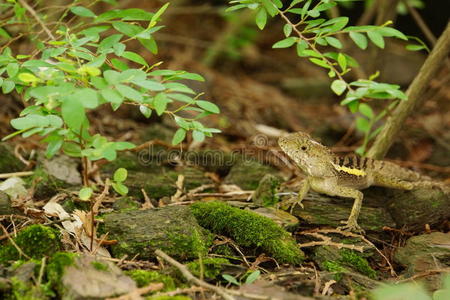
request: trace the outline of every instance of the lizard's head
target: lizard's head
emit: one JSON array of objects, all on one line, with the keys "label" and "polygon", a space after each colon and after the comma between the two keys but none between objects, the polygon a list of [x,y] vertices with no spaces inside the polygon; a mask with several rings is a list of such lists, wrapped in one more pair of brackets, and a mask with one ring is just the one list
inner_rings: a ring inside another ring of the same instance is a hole
[{"label": "lizard's head", "polygon": [[282,149],[290,158],[294,160],[299,167],[308,175],[317,176],[324,176],[328,166],[332,161],[333,155],[329,149],[311,138],[308,134],[301,132],[296,133],[292,133],[279,138],[278,143]]}]

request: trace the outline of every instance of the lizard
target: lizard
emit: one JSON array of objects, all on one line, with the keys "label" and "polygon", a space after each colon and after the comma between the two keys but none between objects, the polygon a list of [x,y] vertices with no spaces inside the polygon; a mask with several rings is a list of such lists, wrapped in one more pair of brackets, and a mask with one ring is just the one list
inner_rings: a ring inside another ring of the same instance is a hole
[{"label": "lizard", "polygon": [[301,132],[287,134],[279,138],[278,143],[282,150],[291,158],[307,177],[302,183],[296,200],[291,198],[290,202],[294,202],[291,207],[291,213],[296,203],[303,207],[301,202],[310,189],[318,193],[349,198],[353,198],[354,202],[350,215],[344,226],[339,227],[340,229],[363,233],[362,228],[358,225],[357,220],[362,206],[363,194],[360,190],[373,186],[379,186],[396,189],[411,190],[420,186],[443,186],[441,182],[434,182],[428,177],[408,169],[399,166],[391,162],[373,159],[356,155],[340,156],[336,155],[327,147],[314,140],[308,134]]}]

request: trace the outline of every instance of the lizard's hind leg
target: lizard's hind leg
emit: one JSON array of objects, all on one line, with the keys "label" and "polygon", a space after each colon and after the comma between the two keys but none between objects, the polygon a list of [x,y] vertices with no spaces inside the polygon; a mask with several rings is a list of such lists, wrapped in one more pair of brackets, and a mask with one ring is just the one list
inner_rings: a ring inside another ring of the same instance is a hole
[{"label": "lizard's hind leg", "polygon": [[412,182],[391,177],[384,175],[379,174],[375,174],[374,177],[374,185],[379,186],[397,189],[408,190],[412,190],[415,186],[416,185]]}]

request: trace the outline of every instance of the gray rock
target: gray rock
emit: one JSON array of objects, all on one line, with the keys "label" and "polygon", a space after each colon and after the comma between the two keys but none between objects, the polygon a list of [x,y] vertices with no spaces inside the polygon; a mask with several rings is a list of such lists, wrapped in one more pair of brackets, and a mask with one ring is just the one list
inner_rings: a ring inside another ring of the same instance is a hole
[{"label": "gray rock", "polygon": [[68,299],[72,300],[79,299],[102,299],[117,296],[131,292],[137,288],[136,283],[129,277],[123,274],[121,270],[113,263],[99,260],[92,256],[87,255],[83,255],[75,259],[74,264],[66,267],[61,281],[62,285],[62,299]]}]

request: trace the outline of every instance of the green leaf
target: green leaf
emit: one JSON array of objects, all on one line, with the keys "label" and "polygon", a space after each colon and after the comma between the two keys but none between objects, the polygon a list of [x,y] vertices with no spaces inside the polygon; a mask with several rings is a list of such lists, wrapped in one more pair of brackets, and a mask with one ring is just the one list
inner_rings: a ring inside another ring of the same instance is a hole
[{"label": "green leaf", "polygon": [[116,84],[115,87],[123,97],[133,100],[137,102],[141,102],[143,101],[143,97],[141,93],[138,91],[126,85],[120,84]]},{"label": "green leaf", "polygon": [[202,131],[194,130],[192,135],[194,140],[198,142],[203,142],[205,138],[205,134]]},{"label": "green leaf", "polygon": [[11,92],[15,87],[15,83],[13,81],[6,79],[5,79],[2,84],[2,92],[5,94],[7,94]]},{"label": "green leaf", "polygon": [[291,25],[289,24],[285,24],[283,27],[283,32],[286,37],[289,37],[291,35],[292,31],[293,30]]},{"label": "green leaf", "polygon": [[81,125],[85,122],[86,118],[85,111],[83,106],[80,100],[82,100],[73,96],[65,97],[64,101],[61,106],[61,110],[62,118],[69,128],[78,133],[81,131]]},{"label": "green leaf", "polygon": [[264,29],[265,26],[267,21],[267,15],[266,11],[262,6],[258,11],[255,18],[255,21],[257,25],[260,30]]},{"label": "green leaf", "polygon": [[273,17],[277,14],[278,14],[278,10],[274,4],[269,0],[260,0],[262,4],[269,14],[269,15]]},{"label": "green leaf", "polygon": [[129,23],[116,21],[117,22],[113,22],[112,25],[116,30],[124,34],[129,37],[133,38],[135,37],[145,29],[140,26],[136,25],[134,25]]},{"label": "green leaf", "polygon": [[365,103],[361,103],[359,106],[359,112],[365,116],[370,119],[373,119],[374,115],[372,108],[367,104]]},{"label": "green leaf", "polygon": [[337,59],[337,61],[343,72],[345,72],[347,69],[347,60],[345,55],[341,53],[339,53]]},{"label": "green leaf", "polygon": [[73,6],[75,7],[71,7],[70,10],[73,14],[84,17],[96,17],[96,16],[92,11],[87,8],[80,6]]},{"label": "green leaf", "polygon": [[405,48],[410,51],[419,51],[427,48],[425,47],[427,46],[422,45],[418,45],[410,44],[408,46],[407,44]]},{"label": "green leaf", "polygon": [[11,37],[7,31],[0,27],[0,36],[8,39],[11,38]]},{"label": "green leaf", "polygon": [[147,118],[149,118],[151,116],[152,110],[146,106],[144,105],[140,105],[139,108],[140,112]]},{"label": "green leaf", "polygon": [[127,176],[127,170],[124,168],[120,168],[115,171],[113,176],[113,180],[117,182],[122,182],[126,180]]},{"label": "green leaf", "polygon": [[22,130],[25,129],[25,130],[36,127],[47,127],[49,124],[49,120],[44,116],[34,114],[30,114],[23,117],[22,117],[11,120],[11,123],[12,127],[18,130]]},{"label": "green leaf", "polygon": [[92,188],[88,187],[83,187],[79,192],[79,198],[84,201],[85,201],[89,200],[93,193],[93,192]]},{"label": "green leaf", "polygon": [[116,183],[114,182],[111,184],[114,190],[121,195],[124,196],[128,194],[128,189],[125,185],[121,183]]},{"label": "green leaf", "polygon": [[347,87],[346,82],[345,82],[342,80],[334,80],[331,85],[331,88],[333,92],[339,96],[345,91]]},{"label": "green leaf", "polygon": [[356,128],[360,131],[364,133],[366,133],[370,131],[370,124],[368,120],[364,118],[360,117],[356,119]]},{"label": "green leaf", "polygon": [[112,48],[112,47],[120,41],[123,36],[122,34],[115,34],[111,35],[101,41],[98,47],[98,52],[102,53],[104,52],[108,52],[108,49]]},{"label": "green leaf", "polygon": [[129,51],[125,51],[122,55],[122,57],[127,58],[127,59],[137,63],[148,67],[148,64],[143,57],[136,53]]},{"label": "green leaf", "polygon": [[313,58],[309,58],[309,60],[315,64],[328,69],[331,67],[327,64],[327,62],[322,59]]},{"label": "green leaf", "polygon": [[391,27],[382,27],[376,30],[383,36],[391,37],[395,37],[404,40],[408,40],[407,36],[403,34],[403,33],[396,29]]},{"label": "green leaf", "polygon": [[78,90],[74,93],[74,97],[80,99],[82,104],[84,108],[92,109],[96,108],[99,104],[97,91],[93,89],[89,88],[83,88]]},{"label": "green leaf", "polygon": [[368,31],[367,34],[369,38],[374,44],[380,48],[384,48],[385,45],[383,37],[379,32],[375,31]]},{"label": "green leaf", "polygon": [[105,79],[109,84],[114,85],[120,82],[120,73],[116,71],[112,70],[108,70],[104,72],[103,75]]},{"label": "green leaf", "polygon": [[304,52],[308,47],[308,45],[306,41],[302,40],[300,40],[297,44],[296,48],[297,54],[298,56],[302,57],[306,54]]},{"label": "green leaf", "polygon": [[230,283],[234,284],[238,286],[240,286],[239,282],[237,281],[235,277],[232,276],[227,274],[222,274],[222,277],[227,281]]},{"label": "green leaf", "polygon": [[368,42],[366,37],[364,34],[357,32],[349,32],[349,35],[350,37],[359,48],[363,49],[363,50],[367,48],[368,44]]},{"label": "green leaf", "polygon": [[19,70],[19,64],[17,63],[10,63],[6,66],[6,70],[9,77],[11,78],[17,75],[17,74]]},{"label": "green leaf", "polygon": [[329,45],[331,45],[333,47],[340,49],[344,46],[342,44],[337,38],[331,37],[325,37],[325,39]]},{"label": "green leaf", "polygon": [[158,49],[157,44],[155,40],[156,39],[150,38],[152,39],[146,39],[138,38],[138,40],[145,48],[151,52],[151,53],[156,54],[158,53]]},{"label": "green leaf", "polygon": [[18,75],[18,79],[26,83],[32,84],[38,82],[39,82],[39,78],[38,78],[34,75],[30,73],[21,73]]},{"label": "green leaf", "polygon": [[175,133],[172,139],[172,144],[175,145],[179,144],[180,143],[185,139],[186,135],[186,130],[182,128],[178,128],[178,129]]},{"label": "green leaf", "polygon": [[248,276],[245,281],[246,284],[250,284],[257,280],[259,277],[261,273],[259,270],[257,270],[253,272],[249,275]]},{"label": "green leaf", "polygon": [[166,3],[154,14],[149,23],[149,27],[153,27],[156,24],[160,17],[165,11],[169,5],[171,3]]},{"label": "green leaf", "polygon": [[288,37],[288,38],[281,40],[275,43],[272,47],[273,48],[286,48],[291,47],[295,42],[296,44],[297,38],[293,37]]},{"label": "green leaf", "polygon": [[162,84],[158,82],[151,80],[132,80],[132,83],[139,86],[152,91],[161,91],[165,90],[165,86]]},{"label": "green leaf", "polygon": [[126,71],[125,70],[129,69],[128,65],[124,62],[116,58],[113,58],[111,61],[112,65],[116,68],[122,71]]},{"label": "green leaf", "polygon": [[165,112],[168,102],[169,104],[169,99],[167,99],[167,96],[163,93],[159,93],[154,97],[153,106],[154,106],[158,116],[160,116]]},{"label": "green leaf", "polygon": [[216,113],[214,114],[219,114],[220,112],[220,111],[219,107],[215,104],[208,101],[200,100],[195,101],[196,105],[205,110],[209,112]]},{"label": "green leaf", "polygon": [[101,90],[101,94],[104,99],[108,102],[112,103],[116,105],[120,105],[123,101],[124,99],[121,95],[121,94],[114,90],[110,89],[103,89],[105,90]]},{"label": "green leaf", "polygon": [[204,82],[206,80],[201,75],[194,73],[190,73],[187,72],[180,74],[176,76],[177,78],[188,79],[193,80],[200,81]]},{"label": "green leaf", "polygon": [[320,12],[317,10],[313,9],[311,10],[310,10],[306,13],[310,16],[314,18],[316,18],[320,16]]}]

